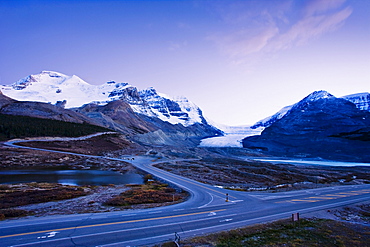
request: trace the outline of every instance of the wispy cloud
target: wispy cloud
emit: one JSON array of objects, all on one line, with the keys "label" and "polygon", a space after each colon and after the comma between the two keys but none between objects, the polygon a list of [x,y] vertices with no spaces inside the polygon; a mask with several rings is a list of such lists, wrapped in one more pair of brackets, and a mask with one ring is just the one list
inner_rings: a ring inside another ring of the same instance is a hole
[{"label": "wispy cloud", "polygon": [[277,51],[289,48],[297,45],[301,45],[312,39],[317,37],[325,33],[335,30],[342,25],[345,20],[349,17],[352,11],[348,6],[347,8],[329,15],[318,15],[308,16],[304,18],[296,23],[286,32],[276,36],[272,41],[266,48],[270,51]]},{"label": "wispy cloud", "polygon": [[251,58],[258,60],[266,56],[274,54],[280,51],[304,44],[315,38],[317,38],[324,34],[338,29],[352,13],[352,8],[345,5],[345,0],[317,0],[300,2],[287,0],[278,2],[274,1],[253,1],[239,2],[237,7],[230,7],[221,13],[229,28],[234,30],[233,31],[217,33],[209,36],[210,40],[214,41],[221,51],[228,56],[233,62],[238,64],[249,63]]},{"label": "wispy cloud", "polygon": [[182,49],[188,45],[188,42],[186,41],[176,42],[170,41],[169,43],[168,50],[170,51],[174,51]]}]

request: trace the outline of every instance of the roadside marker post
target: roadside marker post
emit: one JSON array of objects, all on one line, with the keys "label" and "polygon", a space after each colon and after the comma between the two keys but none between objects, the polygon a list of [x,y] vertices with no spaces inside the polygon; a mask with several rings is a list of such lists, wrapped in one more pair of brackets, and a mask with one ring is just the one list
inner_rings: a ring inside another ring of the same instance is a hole
[{"label": "roadside marker post", "polygon": [[300,218],[299,220],[299,213],[293,213],[292,216],[292,222],[294,223],[298,221],[298,227],[300,225],[299,222]]}]

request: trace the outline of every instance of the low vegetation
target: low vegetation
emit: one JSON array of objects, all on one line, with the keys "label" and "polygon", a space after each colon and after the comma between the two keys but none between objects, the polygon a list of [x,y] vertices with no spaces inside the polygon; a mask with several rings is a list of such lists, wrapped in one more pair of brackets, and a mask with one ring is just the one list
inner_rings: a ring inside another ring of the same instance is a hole
[{"label": "low vegetation", "polygon": [[105,204],[111,206],[130,206],[140,204],[167,203],[168,202],[178,202],[186,197],[186,192],[178,192],[173,188],[169,187],[168,184],[165,184],[158,181],[152,180],[151,175],[146,175],[145,178],[146,182],[142,185],[132,185],[130,190],[124,192],[119,195],[108,200]]},{"label": "low vegetation", "polygon": [[58,136],[71,137],[82,136],[99,132],[106,132],[111,130],[102,127],[84,123],[84,124],[67,122],[55,120],[45,119],[23,116],[16,116],[10,115],[0,114],[0,141],[7,140],[15,138],[34,137],[51,136]]},{"label": "low vegetation", "polygon": [[21,217],[26,216],[30,214],[31,213],[25,210],[17,209],[0,209],[0,220],[3,220],[8,218]]},{"label": "low vegetation", "polygon": [[200,246],[217,246],[219,247],[234,246],[305,246],[303,247],[312,246],[328,247],[337,246],[369,246],[370,238],[370,227],[363,225],[354,225],[347,223],[330,220],[318,219],[304,219],[297,223],[293,223],[289,220],[282,220],[267,224],[261,224],[219,233],[187,239],[181,241],[181,246],[187,247]]},{"label": "low vegetation", "polygon": [[76,198],[77,197],[87,195],[83,188],[76,186],[72,186],[56,184],[42,183],[31,183],[23,185],[0,185],[0,209],[9,209],[14,207],[45,202],[61,200]]}]

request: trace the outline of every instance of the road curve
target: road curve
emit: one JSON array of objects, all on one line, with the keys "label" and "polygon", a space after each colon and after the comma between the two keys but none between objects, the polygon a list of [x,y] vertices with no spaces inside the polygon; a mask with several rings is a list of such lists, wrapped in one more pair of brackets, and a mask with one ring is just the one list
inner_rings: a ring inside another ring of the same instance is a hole
[{"label": "road curve", "polygon": [[[302,214],[363,201],[370,200],[370,185],[364,185],[342,186],[281,193],[250,193],[226,190],[202,183],[158,169],[152,166],[154,163],[170,161],[165,159],[159,161],[147,156],[127,157],[123,159],[89,155],[82,156],[130,162],[136,167],[182,188],[188,191],[191,196],[186,202],[169,206],[142,210],[132,210],[117,212],[55,216],[4,221],[0,224],[0,246],[131,246],[148,245],[175,239],[175,234],[182,238],[224,230],[290,217],[292,213],[298,212]],[[17,142],[4,143],[9,146],[54,152],[58,151],[17,146]],[[68,152],[59,152],[76,155],[81,155]]]}]

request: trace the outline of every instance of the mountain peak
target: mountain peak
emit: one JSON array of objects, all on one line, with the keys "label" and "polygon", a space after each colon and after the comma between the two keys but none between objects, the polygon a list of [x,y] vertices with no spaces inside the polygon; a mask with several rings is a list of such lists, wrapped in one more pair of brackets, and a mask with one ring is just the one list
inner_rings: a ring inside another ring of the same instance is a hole
[{"label": "mountain peak", "polygon": [[260,127],[267,127],[271,125],[271,124],[289,114],[290,111],[294,108],[302,107],[304,106],[320,99],[334,98],[336,97],[326,91],[322,90],[318,90],[320,91],[315,91],[310,94],[294,105],[286,106],[279,111],[273,115],[264,119],[259,121],[252,126],[250,127],[253,129]]},{"label": "mountain peak", "polygon": [[59,72],[51,71],[45,71],[47,70],[43,71],[40,73],[38,74],[41,75],[47,75],[51,77],[58,77],[56,78],[63,77],[68,77],[68,76],[63,74]]},{"label": "mountain peak", "polygon": [[315,91],[304,98],[302,101],[315,101],[319,99],[327,98],[331,98],[334,97],[334,96],[326,91],[322,90],[318,91]]},{"label": "mountain peak", "polygon": [[50,71],[43,71],[37,74],[33,74],[19,80],[11,85],[15,90],[22,90],[28,87],[34,83],[38,83],[40,82],[50,84],[59,84],[70,78],[70,77],[58,72]]},{"label": "mountain peak", "polygon": [[[296,108],[301,108],[306,106],[313,102],[323,99],[335,98],[336,97],[326,91],[322,90],[319,91],[315,91],[307,96],[303,99],[297,103],[293,105],[291,109]],[[289,114],[289,110],[286,114],[286,115]]]}]

